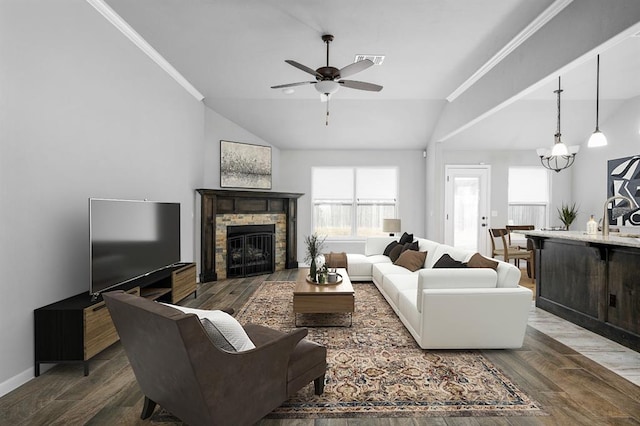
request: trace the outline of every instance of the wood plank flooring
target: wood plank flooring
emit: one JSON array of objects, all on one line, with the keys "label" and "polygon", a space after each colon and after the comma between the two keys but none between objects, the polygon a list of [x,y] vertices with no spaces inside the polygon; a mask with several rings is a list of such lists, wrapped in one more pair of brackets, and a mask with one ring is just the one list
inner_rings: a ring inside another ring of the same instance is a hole
[{"label": "wood plank flooring", "polygon": [[[371,425],[377,426],[438,425],[640,425],[640,387],[635,385],[575,351],[529,326],[522,349],[486,351],[482,352],[521,389],[541,404],[549,416],[391,418],[302,419],[286,420],[263,419],[259,424],[265,426],[348,426]],[[127,425],[150,424],[139,419],[143,399],[120,343],[116,343],[95,357],[91,362],[90,376],[84,377],[81,364],[58,365],[0,399],[0,425],[81,425]],[[199,285],[197,298],[189,297],[181,303],[193,308],[214,309],[229,307],[238,310],[262,282],[294,280],[298,270],[288,270],[265,276],[227,280]],[[153,423],[165,426],[172,423]]]}]

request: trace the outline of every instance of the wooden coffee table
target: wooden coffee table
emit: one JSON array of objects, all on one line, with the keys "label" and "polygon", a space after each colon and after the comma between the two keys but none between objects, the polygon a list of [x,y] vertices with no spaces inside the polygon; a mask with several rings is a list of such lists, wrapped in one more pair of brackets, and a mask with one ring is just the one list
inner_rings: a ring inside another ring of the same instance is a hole
[{"label": "wooden coffee table", "polygon": [[306,279],[309,272],[308,268],[301,268],[298,274],[293,295],[293,310],[295,318],[295,326],[297,327],[297,314],[337,313],[350,313],[350,322],[349,327],[351,326],[355,303],[354,290],[345,268],[338,268],[337,271],[342,277],[342,282],[338,284],[319,284],[309,283]]}]

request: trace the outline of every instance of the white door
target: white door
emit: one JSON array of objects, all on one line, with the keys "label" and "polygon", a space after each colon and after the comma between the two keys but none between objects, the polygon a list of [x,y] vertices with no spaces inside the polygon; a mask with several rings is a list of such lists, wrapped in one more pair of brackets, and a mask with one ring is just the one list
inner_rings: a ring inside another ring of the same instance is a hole
[{"label": "white door", "polygon": [[488,247],[489,207],[489,194],[490,166],[485,165],[477,166],[463,166],[445,165],[445,244],[460,248],[471,250],[490,256],[490,251]]}]

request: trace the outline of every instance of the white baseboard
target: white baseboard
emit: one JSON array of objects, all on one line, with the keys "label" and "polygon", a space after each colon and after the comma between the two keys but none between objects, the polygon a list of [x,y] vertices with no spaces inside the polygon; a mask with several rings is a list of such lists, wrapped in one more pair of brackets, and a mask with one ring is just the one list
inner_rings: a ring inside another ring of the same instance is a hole
[{"label": "white baseboard", "polygon": [[34,368],[32,367],[6,380],[0,384],[0,397],[5,395],[17,388],[21,386],[29,381],[34,378],[35,374]]}]

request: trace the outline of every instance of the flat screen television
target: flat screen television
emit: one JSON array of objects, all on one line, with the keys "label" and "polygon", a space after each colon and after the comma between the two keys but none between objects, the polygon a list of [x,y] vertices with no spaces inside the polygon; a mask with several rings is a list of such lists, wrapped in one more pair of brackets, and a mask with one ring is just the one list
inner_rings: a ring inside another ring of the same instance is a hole
[{"label": "flat screen television", "polygon": [[180,203],[104,199],[90,198],[89,202],[90,250],[90,293],[95,296],[106,290],[180,262]]}]

